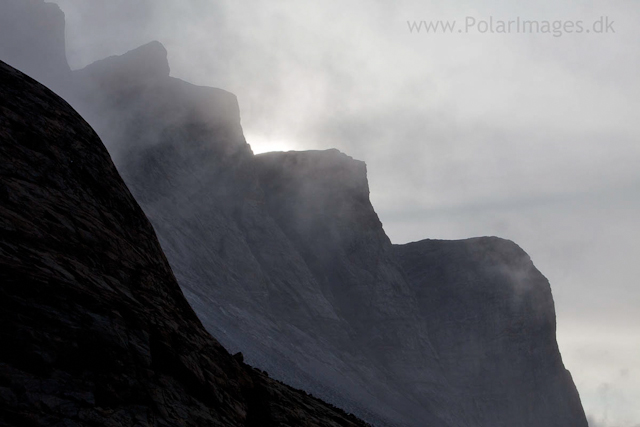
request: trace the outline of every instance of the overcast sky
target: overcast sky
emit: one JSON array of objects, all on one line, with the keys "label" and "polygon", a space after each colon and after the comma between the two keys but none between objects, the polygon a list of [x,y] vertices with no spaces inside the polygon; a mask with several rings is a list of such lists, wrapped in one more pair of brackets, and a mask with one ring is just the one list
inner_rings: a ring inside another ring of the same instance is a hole
[{"label": "overcast sky", "polygon": [[[238,95],[245,135],[256,152],[274,150],[336,148],[367,162],[372,200],[394,244],[429,238],[453,239],[493,234],[513,240],[530,254],[535,264],[551,280],[558,316],[558,337],[565,364],[572,372],[593,427],[640,427],[640,248],[640,80],[640,6],[637,1],[510,1],[350,0],[313,2],[238,0],[112,0],[108,1],[58,0],[67,17],[67,56],[73,69],[109,55],[121,54],[151,40],[160,40],[168,49],[172,75],[194,83],[224,88]],[[563,34],[530,34],[481,32],[492,18],[493,22],[515,20],[562,21]],[[454,31],[447,33],[410,32],[407,21],[456,21]],[[608,16],[609,33],[597,33],[592,23]],[[581,34],[563,32],[580,26],[585,30]]]}]

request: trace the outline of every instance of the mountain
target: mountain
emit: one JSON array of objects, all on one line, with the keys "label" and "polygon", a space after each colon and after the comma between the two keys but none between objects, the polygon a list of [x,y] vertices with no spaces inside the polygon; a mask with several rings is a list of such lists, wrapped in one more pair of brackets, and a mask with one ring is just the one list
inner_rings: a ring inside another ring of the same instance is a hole
[{"label": "mountain", "polygon": [[[352,375],[358,359],[341,355],[345,345],[354,355],[362,351],[351,338],[356,334],[340,317],[322,290],[319,282],[295,246],[270,213],[261,179],[260,158],[254,156],[242,133],[236,96],[222,90],[195,86],[169,76],[168,66],[158,66],[163,60],[166,65],[166,52],[159,43],[154,42],[117,57],[109,58],[74,72],[74,80],[82,90],[72,94],[71,98],[104,139],[123,178],[151,221],[185,295],[209,331],[232,351],[242,351],[248,361],[294,386],[306,389],[351,411],[369,412],[360,402],[365,395],[393,419],[400,419],[405,398],[399,394],[390,405],[385,381],[369,371]],[[142,72],[127,73],[136,63],[143,69],[162,70],[149,76]],[[354,161],[335,151],[335,158],[346,157],[346,168]],[[366,186],[366,177],[363,173],[359,179]]]},{"label": "mountain", "polygon": [[247,362],[296,387],[304,389],[379,426],[514,427],[587,427],[587,422],[574,383],[563,365],[555,337],[555,312],[549,284],[517,245],[492,237],[459,242],[424,241],[398,247],[390,242],[369,199],[366,165],[336,150],[254,154],[243,136],[237,99],[225,90],[195,86],[171,77],[166,51],[160,43],[153,42],[125,54],[103,60],[69,74],[70,84],[59,89],[99,133],[129,189],[150,220],[183,292],[206,329],[232,352],[242,351]]},{"label": "mountain", "polygon": [[276,381],[243,363],[240,355],[232,357],[203,327],[184,297],[164,255],[152,227],[117,172],[105,147],[90,126],[65,101],[34,81],[0,61],[0,351],[0,426],[90,425],[95,426],[277,426],[365,426],[354,417]]},{"label": "mountain", "polygon": [[[389,241],[369,199],[366,165],[336,150],[261,154],[254,157],[242,134],[236,97],[220,89],[200,88],[170,77],[165,52],[155,41],[119,57],[108,58],[73,74],[85,88],[79,99],[106,141],[126,182],[151,220],[181,286],[206,328],[228,348],[244,353],[248,361],[295,386],[308,390],[379,425],[486,426],[586,426],[576,389],[563,366],[555,339],[555,314],[549,284],[540,274],[527,282],[534,291],[510,295],[521,287],[520,272],[535,269],[530,262],[524,268],[521,251],[503,249],[502,256],[490,256],[494,247],[479,240],[475,251],[485,255],[474,262],[472,251],[457,243],[436,262],[429,258],[434,251],[422,250],[410,256]],[[447,262],[468,281],[465,291],[457,287],[458,276],[435,274]],[[484,328],[456,328],[461,303],[470,318]],[[492,305],[497,299],[503,306],[504,316]],[[420,267],[427,271],[416,277],[414,271]],[[444,296],[437,294],[441,288],[450,292]],[[493,246],[510,248],[510,242]],[[162,70],[151,75],[143,70]]]},{"label": "mountain", "polygon": [[555,338],[555,310],[550,286],[547,280],[535,267],[526,253],[514,243],[506,240],[491,237],[453,241],[427,240],[394,247],[400,263],[416,293],[421,314],[430,326],[429,335],[440,357],[440,362],[452,387],[460,392],[456,397],[472,415],[473,425],[503,427],[587,425],[578,394],[570,374],[564,367]]},{"label": "mountain", "polygon": [[55,85],[59,87],[65,84],[70,72],[66,57],[65,46],[65,15],[56,4],[45,2],[41,0],[2,0],[0,7],[0,32],[2,36],[0,43],[0,59],[17,69],[24,70],[29,76],[48,85]]}]

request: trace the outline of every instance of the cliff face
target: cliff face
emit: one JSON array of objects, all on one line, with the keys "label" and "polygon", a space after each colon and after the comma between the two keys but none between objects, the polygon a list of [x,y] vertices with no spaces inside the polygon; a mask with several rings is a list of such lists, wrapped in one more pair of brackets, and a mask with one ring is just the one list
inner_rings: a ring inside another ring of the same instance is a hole
[{"label": "cliff face", "polygon": [[183,296],[158,243],[152,227],[119,176],[107,152],[94,131],[69,105],[40,85],[0,61],[0,311],[0,425],[70,425],[239,426],[266,425],[353,426],[365,424],[310,397],[273,380],[230,356],[205,330]]},{"label": "cliff face", "polygon": [[0,59],[12,66],[23,71],[31,77],[48,85],[53,84],[60,86],[68,77],[70,70],[66,59],[65,44],[65,15],[55,3],[45,3],[41,0],[3,0],[0,10],[0,32],[2,36],[0,40]]},{"label": "cliff face", "polygon": [[[393,405],[385,389],[385,378],[358,363],[364,351],[354,340],[361,328],[344,318],[345,313],[362,316],[357,305],[347,308],[348,295],[331,295],[326,286],[334,282],[320,275],[329,267],[330,259],[316,265],[299,248],[295,237],[279,224],[275,204],[279,196],[262,184],[262,174],[268,175],[272,164],[267,157],[255,158],[243,137],[236,98],[223,90],[197,87],[170,77],[167,73],[156,73],[147,81],[139,71],[124,79],[119,78],[136,66],[165,70],[166,54],[155,42],[121,56],[106,59],[73,74],[84,90],[72,94],[71,98],[104,138],[125,181],[155,227],[164,250],[187,297],[209,331],[232,351],[242,351],[250,362],[295,386],[301,387],[351,410],[367,413],[371,406],[382,408],[369,416],[374,420],[382,413],[392,418],[402,417],[397,409],[407,399],[398,394]],[[304,165],[314,164],[316,158],[326,157],[323,165],[350,175],[358,181],[344,200],[358,200],[361,206],[367,206],[368,223],[362,228],[372,227],[371,240],[387,242],[381,254],[387,261],[392,249],[369,202],[364,164],[334,151],[328,157],[321,153],[300,154]],[[387,286],[405,286],[397,269],[391,272],[378,271],[376,281]],[[367,275],[367,257],[360,255],[359,275]],[[358,217],[348,214],[340,227],[349,226]],[[329,241],[314,253],[319,254],[338,242]],[[362,296],[375,287],[372,282],[357,292]],[[273,186],[289,178],[273,176]],[[385,274],[396,282],[386,285]],[[345,159],[340,165],[331,165],[337,159]],[[372,325],[363,318],[359,325]],[[358,213],[355,205],[350,212]]]},{"label": "cliff face", "polygon": [[[337,315],[338,329],[346,333],[346,337],[331,335],[331,355],[347,362],[349,370],[341,374],[347,377],[362,378],[368,386],[368,394],[358,396],[367,406],[393,421],[412,424],[445,425],[450,413],[450,407],[439,404],[435,389],[422,387],[426,383],[447,387],[427,332],[428,325],[423,321],[417,308],[415,291],[409,286],[382,225],[370,202],[365,164],[335,150],[302,152],[268,153],[256,156],[256,167],[268,212],[291,242],[314,277],[318,286]],[[399,409],[399,414],[384,414],[372,397]],[[309,323],[305,329],[322,333],[317,324]],[[350,390],[346,386],[340,393],[346,394]]]},{"label": "cliff face", "polygon": [[587,426],[578,394],[570,375],[563,365],[555,338],[555,311],[550,286],[546,279],[535,267],[525,252],[512,242],[493,237],[453,241],[424,240],[419,242],[395,246],[395,251],[411,285],[415,289],[421,313],[430,326],[430,337],[440,357],[440,362],[450,384],[461,393],[455,397],[472,417],[473,425],[490,426]]},{"label": "cliff face", "polygon": [[[264,192],[267,210],[300,254],[306,264],[317,279],[324,294],[328,296],[338,315],[359,331],[368,328],[373,320],[383,320],[392,321],[393,314],[401,310],[409,317],[414,314],[404,301],[409,292],[402,276],[392,260],[391,245],[369,200],[369,191],[364,162],[357,161],[335,150],[324,151],[269,153],[257,156],[255,163],[260,184]],[[383,308],[380,312],[372,307]]]},{"label": "cliff face", "polygon": [[555,315],[549,285],[523,252],[509,241],[485,239],[456,242],[425,241],[403,246],[392,246],[370,202],[365,165],[335,150],[253,155],[243,136],[236,97],[220,89],[198,87],[170,77],[165,48],[153,42],[119,57],[111,57],[68,75],[74,84],[60,88],[102,137],[126,183],[151,222],[185,296],[208,331],[232,352],[242,351],[248,362],[295,386],[300,387],[380,425],[471,427],[540,427],[559,426],[586,427],[585,417],[571,378],[564,369],[555,340]]},{"label": "cliff face", "polygon": [[[434,262],[431,249],[410,252],[391,245],[370,202],[365,165],[335,150],[252,155],[242,135],[235,97],[223,91],[195,87],[167,76],[166,53],[155,42],[119,57],[109,58],[74,74],[87,88],[83,99],[100,132],[105,136],[126,182],[150,218],[186,296],[209,331],[233,351],[243,351],[247,360],[296,386],[304,388],[381,424],[451,426],[525,426],[584,425],[581,406],[555,346],[554,310],[549,286],[542,276],[528,277],[533,266],[522,261],[523,253],[508,249],[510,244],[454,246]],[[459,276],[438,273],[446,265],[464,277],[462,289]],[[145,79],[145,73],[129,69],[147,68],[164,71]],[[471,328],[455,327],[464,318]],[[526,291],[525,282],[538,291]]]}]

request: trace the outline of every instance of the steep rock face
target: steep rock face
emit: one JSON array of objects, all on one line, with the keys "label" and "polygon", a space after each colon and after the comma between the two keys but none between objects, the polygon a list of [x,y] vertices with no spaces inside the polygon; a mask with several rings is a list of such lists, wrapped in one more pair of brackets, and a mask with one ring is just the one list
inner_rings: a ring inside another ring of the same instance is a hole
[{"label": "steep rock face", "polygon": [[[319,282],[318,273],[311,268],[292,240],[271,215],[260,180],[260,165],[268,165],[254,158],[242,134],[237,103],[234,96],[222,90],[197,87],[170,77],[165,72],[154,74],[147,81],[139,71],[122,81],[119,77],[138,64],[156,64],[153,68],[167,69],[157,64],[166,61],[166,53],[154,42],[119,57],[110,58],[73,73],[84,90],[71,96],[104,139],[125,181],[155,227],[164,250],[187,297],[209,331],[231,350],[243,352],[248,360],[295,386],[302,387],[351,410],[367,413],[372,406],[393,418],[400,418],[385,392],[372,396],[372,381],[380,391],[385,388],[384,378],[376,379],[377,371],[357,368],[363,352],[353,341],[357,331],[341,316]],[[350,161],[361,166],[357,169],[364,192],[358,195],[368,203],[367,184],[362,162]],[[370,204],[369,211],[377,224],[376,239],[386,239],[387,253],[391,247]],[[402,407],[407,398],[396,396],[397,407]],[[368,274],[362,265],[360,274]]]},{"label": "steep rock face", "polygon": [[525,252],[512,242],[496,238],[476,238],[459,241],[426,240],[395,247],[400,262],[417,294],[421,314],[428,320],[432,342],[440,356],[440,362],[451,385],[459,392],[456,398],[467,413],[471,414],[473,425],[490,427],[547,426],[586,426],[587,422],[576,390],[570,375],[564,368],[555,338],[555,312],[550,286],[546,279],[535,267]]},{"label": "steep rock face", "polygon": [[61,85],[68,77],[70,70],[66,59],[65,44],[65,19],[64,14],[56,4],[46,3],[42,0],[3,0],[0,6],[0,59],[43,83]]},{"label": "steep rock face", "polygon": [[[446,381],[441,372],[427,332],[427,326],[418,313],[415,291],[407,283],[403,272],[396,260],[392,246],[370,201],[365,164],[335,150],[302,152],[270,153],[258,155],[255,162],[269,213],[291,241],[313,274],[319,286],[340,319],[340,328],[348,332],[347,342],[334,338],[335,354],[355,366],[364,366],[358,374],[368,379],[370,393],[400,409],[402,414],[393,419],[398,422],[445,425],[451,411],[440,399],[433,385],[446,388]],[[366,376],[367,371],[375,374]]]},{"label": "steep rock face", "polygon": [[[163,75],[133,86],[126,80],[123,90],[103,69],[118,69],[105,61],[77,74],[90,77],[103,98],[96,104],[106,111],[123,111],[127,114],[111,114],[118,126],[107,126],[104,133],[118,131],[109,137],[121,172],[152,221],[188,299],[208,329],[232,349],[242,350],[250,361],[297,386],[303,387],[359,413],[378,423],[443,426],[507,425],[542,426],[540,412],[581,427],[581,408],[570,378],[560,366],[557,347],[546,346],[537,351],[541,357],[511,361],[512,350],[481,330],[439,332],[438,315],[431,315],[414,278],[407,279],[407,265],[401,264],[370,203],[365,165],[334,150],[324,152],[272,153],[253,157],[241,133],[236,105],[233,114],[219,114],[195,97],[195,87]],[[491,351],[500,359],[482,366],[482,374],[463,374],[465,369],[474,370],[482,362],[466,356],[469,339],[483,343],[482,351]],[[554,328],[538,329],[535,335],[521,334],[515,346],[537,346],[537,336],[555,340]],[[529,386],[520,399],[513,397],[522,381],[551,381],[556,377],[557,386]],[[213,105],[230,105],[219,101],[227,93],[202,89]],[[510,328],[513,318],[475,317]],[[535,314],[553,323],[553,305]],[[469,282],[488,280],[468,269]],[[452,262],[465,272],[467,265],[452,255]],[[569,400],[571,417],[558,408]],[[499,383],[511,394],[493,394]],[[518,325],[532,320],[521,312]],[[443,277],[442,286],[449,287],[451,277]],[[482,304],[480,300],[468,299],[467,305]],[[498,372],[503,363],[511,374]],[[126,55],[136,64],[135,51]],[[525,379],[513,373],[530,372]],[[177,105],[189,113],[176,113]],[[493,301],[507,295],[496,293]],[[518,286],[513,276],[509,286]],[[181,90],[166,91],[173,85]],[[498,405],[499,397],[508,397]]]},{"label": "steep rock face", "polygon": [[[412,308],[405,306],[393,306],[392,302],[402,305],[410,294],[398,269],[393,268],[391,245],[369,200],[369,192],[364,162],[357,161],[336,150],[302,152],[268,153],[257,156],[255,162],[261,185],[265,193],[268,211],[292,242],[313,273],[321,282],[324,294],[330,296],[331,302],[343,318],[355,327],[362,328],[370,324],[370,315],[377,314],[383,315],[403,310],[410,316]],[[381,301],[387,301],[384,313],[378,313],[371,309],[380,305]],[[353,304],[364,299],[361,304]]]},{"label": "steep rock face", "polygon": [[[162,191],[157,180],[184,179],[178,174],[185,174],[200,156],[205,156],[202,160],[214,161],[210,170],[224,169],[225,165],[250,156],[251,152],[242,135],[238,104],[235,95],[220,89],[196,86],[171,77],[165,48],[159,42],[152,42],[120,56],[110,57],[73,72],[74,90],[65,94],[72,104],[85,114],[106,142],[117,164],[123,164],[123,168],[137,174],[137,168],[124,166],[125,162],[135,163],[138,167],[141,157],[165,156],[180,155],[193,157],[178,159],[167,177],[155,177],[144,193],[153,198],[151,192]],[[167,153],[167,141],[183,140],[186,149],[183,153]],[[131,139],[120,140],[124,133]],[[214,134],[216,143],[211,143]]]},{"label": "steep rock face", "polygon": [[[73,74],[86,89],[74,98],[104,138],[123,177],[155,227],[164,250],[187,297],[209,331],[233,351],[242,351],[250,362],[293,385],[304,388],[381,424],[387,421],[414,423],[427,419],[444,426],[436,414],[448,411],[431,389],[418,401],[406,391],[405,383],[443,383],[435,362],[411,291],[393,257],[392,247],[370,203],[365,165],[336,151],[253,157],[242,135],[236,98],[221,90],[196,87],[170,77],[162,64],[167,54],[154,42],[119,57],[108,58]],[[163,70],[145,79],[142,71],[129,72],[137,66]]]},{"label": "steep rock face", "polygon": [[230,356],[204,329],[184,297],[160,248],[152,227],[119,176],[98,136],[66,103],[38,83],[0,62],[0,342],[0,425],[193,426],[211,425],[228,426],[348,426],[365,425],[356,419],[269,378]]}]

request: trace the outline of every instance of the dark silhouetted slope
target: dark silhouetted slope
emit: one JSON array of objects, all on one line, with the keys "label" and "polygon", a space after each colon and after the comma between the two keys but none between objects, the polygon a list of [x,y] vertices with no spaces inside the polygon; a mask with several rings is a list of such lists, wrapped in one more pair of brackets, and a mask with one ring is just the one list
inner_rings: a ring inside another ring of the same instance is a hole
[{"label": "dark silhouetted slope", "polygon": [[47,89],[7,65],[0,63],[0,338],[0,425],[23,426],[67,425],[118,426],[140,425],[183,426],[354,426],[365,424],[272,379],[233,358],[206,332],[182,294],[154,234],[154,230],[124,184],[95,132],[71,107]]}]

